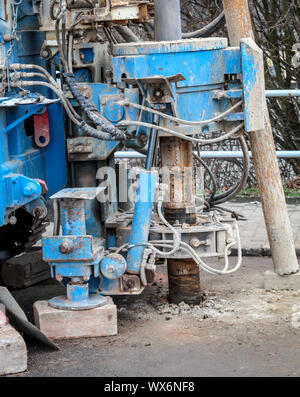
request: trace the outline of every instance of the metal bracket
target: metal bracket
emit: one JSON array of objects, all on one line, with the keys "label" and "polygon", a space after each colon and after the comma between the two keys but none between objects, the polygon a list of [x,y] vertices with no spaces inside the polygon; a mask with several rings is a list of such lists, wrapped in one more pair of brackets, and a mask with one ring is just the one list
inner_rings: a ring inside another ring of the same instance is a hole
[{"label": "metal bracket", "polygon": [[265,92],[264,63],[263,65],[263,52],[252,39],[247,38],[242,40],[241,41],[241,55],[243,79],[244,108],[245,118],[245,129],[247,132],[263,130],[265,124],[264,120],[265,116],[265,105],[266,101]]},{"label": "metal bracket", "polygon": [[23,122],[30,117],[35,114],[40,114],[45,110],[45,106],[43,105],[38,105],[33,109],[24,114],[6,127],[3,131],[3,133],[6,133],[13,129],[21,123]]}]

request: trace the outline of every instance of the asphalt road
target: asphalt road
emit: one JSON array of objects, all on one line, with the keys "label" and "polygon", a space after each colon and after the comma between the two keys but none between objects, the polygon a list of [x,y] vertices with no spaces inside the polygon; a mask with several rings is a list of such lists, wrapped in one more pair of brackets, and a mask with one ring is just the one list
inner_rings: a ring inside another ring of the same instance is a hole
[{"label": "asphalt road", "polygon": [[[117,299],[119,335],[112,337],[58,341],[61,351],[54,352],[45,347],[26,339],[29,354],[28,371],[16,376],[58,377],[62,376],[83,377],[99,376],[103,377],[116,376],[120,377],[163,376],[177,377],[202,376],[300,376],[300,329],[296,329],[291,326],[291,312],[293,305],[300,302],[300,293],[288,291],[284,292],[264,291],[262,285],[264,271],[273,267],[269,258],[245,258],[243,268],[236,275],[215,277],[203,274],[201,280],[202,286],[208,293],[208,305],[195,316],[192,312],[176,315],[160,309],[166,307],[167,285],[165,269],[158,273],[157,284],[138,297],[122,298]],[[37,300],[50,298],[61,293],[61,287],[52,282],[48,282],[20,291],[13,291],[16,297],[30,316],[32,316],[32,303]]]}]

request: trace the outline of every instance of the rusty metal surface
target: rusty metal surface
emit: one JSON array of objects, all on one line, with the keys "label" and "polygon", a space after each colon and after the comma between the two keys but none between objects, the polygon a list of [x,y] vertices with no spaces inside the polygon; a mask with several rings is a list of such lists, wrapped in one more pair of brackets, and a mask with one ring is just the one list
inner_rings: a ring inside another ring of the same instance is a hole
[{"label": "rusty metal surface", "polygon": [[189,304],[197,305],[201,303],[202,299],[200,284],[200,278],[199,269],[197,265],[193,260],[189,259],[182,259],[178,260],[168,260],[168,268],[169,290],[169,302],[171,303],[178,304],[182,302]]},{"label": "rusty metal surface", "polygon": [[35,114],[33,115],[34,123],[34,136],[35,142],[38,147],[46,147],[50,142],[50,133],[49,124],[48,113],[48,109],[46,108],[45,112],[42,114]]},{"label": "rusty metal surface", "polygon": [[229,37],[231,46],[240,46],[240,39],[251,37],[254,41],[254,33],[252,25],[250,13],[247,0],[223,0],[223,6],[225,13],[226,20],[228,28]]},{"label": "rusty metal surface", "polygon": [[178,138],[169,138],[161,138],[160,142],[161,146],[161,154],[163,174],[163,183],[169,186],[169,190],[167,199],[164,204],[164,207],[167,213],[171,210],[179,210],[178,216],[181,217],[189,214],[194,221],[188,223],[196,223],[195,194],[195,188],[193,178],[193,147],[191,142],[185,141]]},{"label": "rusty metal surface", "polygon": [[[266,102],[264,103],[265,111],[265,129],[255,132],[249,133],[254,165],[256,172],[264,214],[272,255],[275,271],[280,275],[285,275],[296,273],[299,269],[294,243],[291,225],[288,215],[279,166],[276,155],[276,151]],[[254,39],[254,34],[252,26],[250,13],[247,0],[223,0],[223,4],[226,18],[231,45],[239,47],[241,39],[249,37]]]},{"label": "rusty metal surface", "polygon": [[[95,24],[101,24],[105,22],[126,23],[130,20],[134,22],[148,22],[154,15],[154,3],[150,0],[83,0],[75,1],[71,0],[67,2],[66,24],[68,29],[70,28],[75,14],[79,11],[82,13],[81,17],[81,21],[77,24],[76,29],[88,28],[93,29]],[[49,5],[42,2],[39,8],[41,26],[41,30],[49,32],[54,32],[54,21],[50,18]],[[54,10],[55,15],[58,11],[59,4]],[[49,34],[48,39],[51,37]]]}]

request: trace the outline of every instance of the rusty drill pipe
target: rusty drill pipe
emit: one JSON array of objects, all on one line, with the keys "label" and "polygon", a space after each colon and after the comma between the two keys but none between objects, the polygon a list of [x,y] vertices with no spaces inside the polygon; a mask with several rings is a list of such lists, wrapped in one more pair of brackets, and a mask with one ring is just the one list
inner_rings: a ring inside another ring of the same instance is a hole
[{"label": "rusty drill pipe", "polygon": [[169,302],[176,304],[183,302],[190,305],[199,305],[203,300],[201,293],[200,286],[200,274],[198,265],[191,259],[183,259],[179,260],[177,259],[173,260],[169,259],[168,262],[168,271],[169,293]]},{"label": "rusty drill pipe", "polygon": [[[275,146],[269,115],[267,107],[267,103],[265,103],[265,129],[260,131],[249,133],[251,149],[253,156],[253,161],[259,186],[260,193],[266,226],[268,234],[274,267],[276,273],[280,275],[287,275],[295,273],[299,271],[299,267],[296,255],[292,230],[287,210],[285,198]],[[252,25],[250,12],[247,0],[223,0],[223,4],[228,30],[229,37],[231,46],[240,46],[240,40],[246,38],[250,38],[254,39],[254,33]]]},{"label": "rusty drill pipe", "polygon": [[[169,200],[164,203],[165,218],[173,225],[177,220],[181,223],[187,223],[192,224],[196,223],[195,188],[191,170],[193,166],[193,147],[191,142],[188,142],[175,137],[160,138],[160,144],[162,164],[163,170],[167,169],[171,172],[166,176],[171,179],[168,184],[170,185]],[[169,290],[169,302],[177,304],[183,301],[189,304],[199,304],[201,301],[199,267],[192,259],[187,260],[181,259],[168,260]],[[155,36],[157,41],[178,40],[182,40],[181,19],[180,0],[155,0]]]}]

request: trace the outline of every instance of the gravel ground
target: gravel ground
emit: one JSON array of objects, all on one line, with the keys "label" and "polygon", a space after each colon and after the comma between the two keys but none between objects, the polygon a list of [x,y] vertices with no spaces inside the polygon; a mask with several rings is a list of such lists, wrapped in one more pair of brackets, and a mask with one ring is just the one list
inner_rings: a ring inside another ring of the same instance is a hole
[{"label": "gravel ground", "polygon": [[[229,276],[213,276],[201,273],[201,282],[204,298],[202,305],[191,307],[183,303],[176,305],[169,304],[167,300],[168,290],[166,268],[161,266],[157,273],[155,284],[138,297],[119,297],[115,299],[118,309],[118,322],[119,332],[117,336],[111,337],[58,341],[61,351],[53,352],[33,341],[27,340],[29,355],[28,371],[17,376],[138,376],[274,376],[300,376],[300,328],[293,326],[292,315],[300,301],[300,292],[290,291],[266,291],[262,288],[264,271],[272,269],[272,261],[268,258],[249,257],[244,259],[243,265],[239,272]],[[61,293],[61,287],[52,280],[34,287],[14,292],[15,296],[32,319],[32,303],[37,300],[50,298]]]}]

